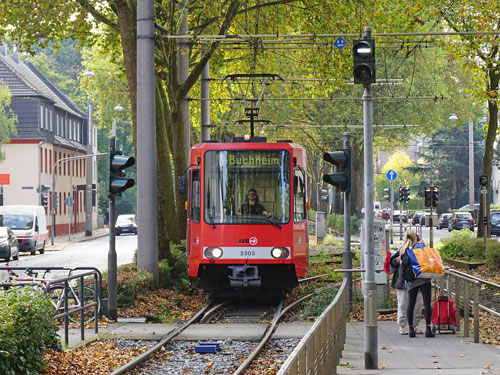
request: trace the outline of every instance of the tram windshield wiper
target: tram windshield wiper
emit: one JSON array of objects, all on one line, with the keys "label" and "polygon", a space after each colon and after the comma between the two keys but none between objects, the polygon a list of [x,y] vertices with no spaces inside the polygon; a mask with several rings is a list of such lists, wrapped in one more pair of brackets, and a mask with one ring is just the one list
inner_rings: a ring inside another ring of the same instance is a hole
[{"label": "tram windshield wiper", "polygon": [[269,223],[275,226],[281,230],[281,225],[278,223],[274,221],[270,218],[265,216],[255,216],[257,217],[252,217],[252,219],[257,219],[264,220]]},{"label": "tram windshield wiper", "polygon": [[213,215],[212,216],[213,209],[209,209],[211,210],[207,210],[208,215],[207,215],[210,221],[210,223],[209,223],[212,227],[214,229],[216,228],[215,221]]}]

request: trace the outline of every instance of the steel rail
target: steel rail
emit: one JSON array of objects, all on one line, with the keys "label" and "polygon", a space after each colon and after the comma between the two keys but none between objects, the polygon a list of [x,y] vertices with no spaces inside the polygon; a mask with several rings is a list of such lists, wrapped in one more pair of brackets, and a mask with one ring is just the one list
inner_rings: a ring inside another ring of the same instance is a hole
[{"label": "steel rail", "polygon": [[158,343],[147,351],[140,355],[134,358],[134,359],[110,373],[109,375],[116,375],[123,374],[128,371],[135,367],[150,357],[156,352],[160,349],[169,341],[181,333],[192,324],[196,322],[212,305],[212,301],[211,301],[201,309],[192,317],[185,323],[181,326],[173,330],[163,337],[162,337]]}]

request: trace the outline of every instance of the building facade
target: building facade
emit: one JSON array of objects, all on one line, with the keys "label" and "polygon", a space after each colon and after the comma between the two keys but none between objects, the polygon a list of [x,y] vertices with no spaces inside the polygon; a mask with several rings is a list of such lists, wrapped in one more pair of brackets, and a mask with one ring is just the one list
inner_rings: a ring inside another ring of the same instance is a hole
[{"label": "building facade", "polygon": [[[16,53],[9,55],[5,46],[0,48],[0,84],[8,86],[11,94],[11,110],[18,115],[17,135],[12,135],[10,143],[2,146],[5,157],[0,164],[0,183],[3,190],[3,205],[19,204],[42,205],[42,195],[46,196],[47,206],[46,210],[49,233],[54,226],[56,235],[85,231],[85,193],[87,186],[87,162],[92,163],[93,211],[92,216],[94,228],[97,223],[97,208],[95,191],[97,171],[95,158],[87,158],[87,147],[91,135],[92,145],[97,145],[97,131],[94,125],[90,136],[88,115],[73,102],[44,76],[28,61],[21,61]],[[95,146],[91,148],[93,155],[97,152]],[[54,199],[58,207],[53,209]]]}]

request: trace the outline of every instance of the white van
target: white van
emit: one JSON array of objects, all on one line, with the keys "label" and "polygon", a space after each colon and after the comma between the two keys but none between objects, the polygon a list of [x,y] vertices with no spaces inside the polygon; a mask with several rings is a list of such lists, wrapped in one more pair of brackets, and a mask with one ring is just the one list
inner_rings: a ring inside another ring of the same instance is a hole
[{"label": "white van", "polygon": [[48,234],[45,211],[42,206],[24,205],[6,205],[0,207],[0,226],[9,227],[14,233],[18,240],[20,252],[30,252],[33,256],[38,249],[41,255],[44,253],[46,243],[48,238]]}]

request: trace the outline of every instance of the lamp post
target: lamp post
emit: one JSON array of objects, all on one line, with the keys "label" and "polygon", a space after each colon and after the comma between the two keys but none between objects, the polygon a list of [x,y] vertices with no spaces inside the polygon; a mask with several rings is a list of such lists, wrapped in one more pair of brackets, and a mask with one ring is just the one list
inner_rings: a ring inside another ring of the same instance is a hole
[{"label": "lamp post", "polygon": [[[117,268],[116,237],[115,225],[116,219],[116,214],[115,197],[110,191],[109,198],[109,241],[108,264],[108,318],[115,320],[117,319]],[[112,126],[112,133],[109,139],[110,158],[116,147],[116,119],[113,117]],[[124,108],[118,103],[113,110],[121,112]]]},{"label": "lamp post", "polygon": [[[94,158],[93,157],[86,159],[86,178],[85,201],[85,236],[92,236],[92,209],[93,211],[92,198],[93,172]],[[93,131],[92,110],[92,106],[90,98],[90,94],[88,97],[88,134],[87,151],[87,155],[92,155],[93,153],[92,145]],[[86,72],[85,71],[84,76],[89,79],[91,79],[96,75],[90,70]]]}]

